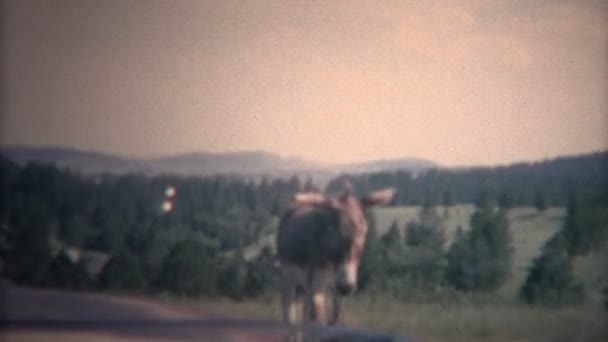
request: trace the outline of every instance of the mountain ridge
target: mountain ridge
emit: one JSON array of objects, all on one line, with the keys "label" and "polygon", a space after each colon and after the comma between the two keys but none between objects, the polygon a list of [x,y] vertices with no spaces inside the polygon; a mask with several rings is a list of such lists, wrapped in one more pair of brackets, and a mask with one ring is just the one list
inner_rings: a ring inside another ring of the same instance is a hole
[{"label": "mountain ridge", "polygon": [[277,175],[311,173],[319,174],[354,173],[366,173],[398,169],[415,172],[431,168],[439,168],[438,164],[432,161],[418,158],[406,158],[375,160],[364,162],[336,164],[325,164],[290,156],[286,158],[272,152],[257,150],[229,152],[222,153],[197,151],[157,157],[144,158],[120,156],[113,154],[73,148],[56,146],[12,145],[0,146],[0,153],[6,157],[20,164],[31,162],[50,164],[84,174],[99,174],[103,173],[116,174],[141,173],[151,175],[168,174],[186,176],[200,176],[217,174],[270,175]]}]

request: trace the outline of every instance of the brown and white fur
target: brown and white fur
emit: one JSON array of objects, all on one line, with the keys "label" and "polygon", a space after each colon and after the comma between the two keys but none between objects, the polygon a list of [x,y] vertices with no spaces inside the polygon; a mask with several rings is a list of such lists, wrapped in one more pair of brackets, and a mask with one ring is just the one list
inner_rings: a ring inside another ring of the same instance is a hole
[{"label": "brown and white fur", "polygon": [[[392,199],[394,189],[386,189],[369,194],[361,199],[348,190],[337,197],[328,197],[319,193],[300,193],[295,196],[293,205],[282,217],[279,226],[277,238],[277,251],[281,269],[282,304],[284,320],[291,324],[313,322],[335,324],[339,320],[340,308],[340,296],[345,296],[357,289],[357,274],[361,257],[364,249],[368,226],[364,213],[366,208],[386,203]],[[327,294],[332,294],[332,311],[328,312]]]}]

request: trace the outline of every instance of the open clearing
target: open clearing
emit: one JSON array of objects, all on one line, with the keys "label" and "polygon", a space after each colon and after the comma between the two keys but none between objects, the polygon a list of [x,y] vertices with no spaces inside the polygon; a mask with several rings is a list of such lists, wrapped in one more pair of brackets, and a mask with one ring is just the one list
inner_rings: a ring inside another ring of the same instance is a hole
[{"label": "open clearing", "polygon": [[[514,298],[525,279],[528,268],[534,258],[538,256],[544,243],[560,229],[563,223],[566,213],[565,208],[550,208],[543,212],[539,212],[533,208],[526,207],[522,208],[514,208],[508,211],[508,217],[513,238],[514,253],[513,258],[513,273],[508,282],[498,291],[499,295],[507,299]],[[374,210],[377,222],[378,231],[381,235],[388,230],[393,222],[397,222],[398,227],[403,228],[409,222],[416,220],[421,207],[409,206],[403,207],[392,207],[378,208]],[[456,205],[448,208],[447,213],[444,207],[438,207],[437,211],[440,215],[444,215],[444,222],[448,245],[452,240],[459,225],[465,230],[469,229],[470,216],[475,212],[475,207],[471,205]]]},{"label": "open clearing", "polygon": [[[524,280],[532,260],[539,255],[541,246],[561,228],[566,212],[564,208],[550,208],[543,212],[538,212],[535,208],[524,207],[522,208],[514,208],[508,211],[508,218],[513,236],[514,256],[513,274],[510,279],[499,291],[499,295],[507,299],[513,299]],[[399,228],[403,229],[407,223],[417,219],[420,210],[419,206],[399,206],[397,207],[382,207],[373,209],[378,231],[381,235],[388,230],[395,220]],[[444,223],[446,231],[447,243],[449,244],[454,236],[456,231],[459,226],[465,230],[469,228],[470,217],[476,209],[473,205],[458,205],[449,207],[447,211],[444,207],[437,207],[438,213],[444,217]],[[245,255],[248,259],[253,257],[265,246],[273,247],[275,239],[273,234],[269,234],[262,237],[259,243],[249,246],[245,251]],[[593,268],[595,263],[593,257],[584,265],[588,268]]]},{"label": "open clearing", "polygon": [[[543,212],[530,207],[517,207],[509,210],[507,215],[513,237],[514,254],[513,259],[513,272],[507,283],[498,290],[497,294],[504,300],[513,300],[517,294],[524,281],[532,261],[539,255],[541,246],[562,227],[566,214],[566,208],[549,208]],[[583,281],[588,289],[591,299],[597,299],[599,290],[604,280],[602,275],[594,270],[603,269],[608,269],[608,252],[605,251],[576,259],[575,266],[575,273],[579,279]],[[403,229],[407,223],[417,219],[421,208],[417,206],[398,206],[373,208],[378,232],[383,235],[388,229],[395,220],[399,228]],[[457,205],[449,207],[437,207],[438,213],[444,217],[444,223],[446,231],[447,244],[450,244],[459,225],[465,230],[469,229],[470,216],[476,211],[474,205]],[[259,243],[246,247],[245,252],[246,258],[250,259],[257,255],[263,246],[267,246],[273,248],[275,239],[274,234],[263,235]]]},{"label": "open clearing", "polygon": [[[564,208],[552,208],[540,213],[532,208],[516,208],[509,211],[508,216],[513,235],[514,265],[512,277],[497,293],[484,296],[461,296],[459,300],[444,299],[436,303],[406,303],[384,296],[374,297],[363,294],[346,300],[344,321],[345,325],[406,336],[413,336],[422,341],[608,341],[608,312],[599,305],[598,290],[606,280],[604,273],[597,271],[608,267],[608,249],[579,258],[575,261],[575,275],[585,282],[590,299],[586,305],[561,309],[536,308],[519,305],[514,300],[518,290],[524,280],[530,263],[540,253],[540,247],[562,226],[565,215]],[[223,317],[220,327],[201,329],[201,326],[185,325],[178,327],[142,327],[130,329],[96,328],[91,331],[33,330],[12,331],[2,335],[9,341],[53,341],[76,340],[99,341],[199,340],[226,341],[276,341],[277,334],[262,330],[239,327],[242,317],[255,324],[279,320],[279,304],[276,294],[258,300],[238,303],[226,300],[201,300],[166,298],[155,300],[97,295],[81,295],[85,303],[67,300],[58,306],[57,299],[49,299],[48,294],[54,291],[41,291],[42,297],[27,295],[7,295],[9,307],[16,308],[34,318],[46,315],[57,318],[86,318],[93,313],[120,319],[134,316],[158,319],[186,320],[191,318],[211,320]],[[402,228],[408,222],[417,219],[419,207],[376,208],[375,212],[379,231],[384,233],[395,219]],[[459,225],[466,229],[475,207],[463,205],[449,208],[445,223],[449,242]],[[266,235],[262,244],[251,246],[247,253],[250,257],[263,245],[273,246],[274,236]],[[439,207],[439,213],[443,215],[444,209]]]},{"label": "open clearing", "polygon": [[[509,209],[508,216],[513,237],[514,257],[513,273],[508,282],[495,293],[482,296],[463,297],[456,303],[448,299],[439,303],[419,304],[402,302],[391,298],[381,297],[373,298],[363,294],[348,300],[345,304],[345,324],[418,337],[424,341],[608,341],[608,318],[605,310],[599,304],[599,290],[606,280],[599,270],[608,268],[608,249],[575,259],[575,275],[584,282],[590,296],[587,305],[562,309],[536,308],[517,304],[515,300],[520,287],[524,281],[529,267],[534,258],[538,256],[544,243],[562,227],[566,213],[565,208],[550,208],[542,212],[530,207]],[[374,209],[378,229],[381,234],[386,232],[395,220],[401,229],[409,222],[417,219],[421,207],[403,206],[399,207],[383,207]],[[468,230],[470,218],[475,209],[473,205],[456,205],[446,210],[442,207],[438,207],[438,213],[445,216],[445,226],[449,245],[458,226]],[[278,300],[272,298],[267,302],[234,304],[228,305],[236,311],[256,312],[267,317],[278,316]],[[260,246],[273,246],[274,235],[266,235],[262,244],[250,247],[249,252],[252,256]]]}]

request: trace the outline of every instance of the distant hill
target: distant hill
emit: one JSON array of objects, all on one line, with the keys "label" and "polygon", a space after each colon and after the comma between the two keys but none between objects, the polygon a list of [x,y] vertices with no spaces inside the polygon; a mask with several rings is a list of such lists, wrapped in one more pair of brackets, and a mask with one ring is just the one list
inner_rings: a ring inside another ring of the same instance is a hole
[{"label": "distant hill", "polygon": [[119,174],[138,173],[150,175],[168,174],[185,176],[222,174],[283,176],[297,174],[304,174],[325,177],[342,172],[355,173],[365,173],[398,169],[410,171],[419,171],[425,169],[438,167],[436,163],[430,161],[418,159],[409,159],[387,160],[348,164],[325,165],[296,158],[284,158],[272,153],[261,151],[254,151],[223,153],[208,153],[204,152],[183,154],[157,158],[130,158],[95,152],[59,147],[13,146],[6,146],[0,150],[6,157],[22,165],[31,162],[50,164],[84,174],[98,174],[102,173]]},{"label": "distant hill", "polygon": [[18,164],[23,165],[29,162],[35,162],[43,164],[50,164],[55,165],[61,168],[67,168],[74,171],[86,174],[97,173],[110,173],[115,174],[138,173],[145,173],[149,171],[143,161],[115,156],[107,154],[60,147],[41,147],[19,146],[9,146],[1,148],[0,153]]},{"label": "distant hill", "polygon": [[322,167],[315,163],[294,158],[283,158],[279,156],[268,152],[258,151],[250,152],[216,153],[192,153],[146,160],[145,163],[156,173],[176,174],[181,175],[214,174],[278,174],[291,173],[301,171],[319,171]]},{"label": "distant hill", "polygon": [[358,163],[354,163],[339,165],[337,168],[341,170],[341,172],[354,173],[368,173],[392,170],[404,170],[416,172],[428,169],[439,168],[440,166],[434,162],[429,160],[414,158],[405,158],[403,159],[380,160]]}]

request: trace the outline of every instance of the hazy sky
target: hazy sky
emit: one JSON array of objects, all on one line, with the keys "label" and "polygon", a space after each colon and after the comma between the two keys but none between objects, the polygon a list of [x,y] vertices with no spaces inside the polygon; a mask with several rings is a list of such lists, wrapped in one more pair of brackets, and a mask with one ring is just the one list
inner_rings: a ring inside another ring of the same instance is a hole
[{"label": "hazy sky", "polygon": [[608,1],[335,1],[160,1],[4,0],[2,24],[2,144],[45,144],[67,146],[131,156],[152,156],[197,151],[265,150],[320,161],[338,162],[411,156],[431,159],[445,165],[492,164],[608,149]]}]

